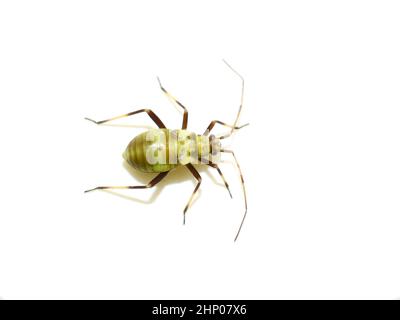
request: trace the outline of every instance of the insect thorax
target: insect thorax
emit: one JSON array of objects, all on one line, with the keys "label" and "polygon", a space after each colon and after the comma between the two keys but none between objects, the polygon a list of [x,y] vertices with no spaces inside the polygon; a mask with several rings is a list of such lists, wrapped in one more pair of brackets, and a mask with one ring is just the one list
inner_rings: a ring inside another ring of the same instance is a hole
[{"label": "insect thorax", "polygon": [[178,129],[177,130],[163,129],[152,129],[136,136],[128,145],[123,155],[126,161],[134,167],[142,171],[149,172],[163,172],[168,171],[179,165],[185,165],[189,163],[196,164],[206,164],[210,162],[214,163],[219,162],[220,152],[220,140],[211,136],[198,135],[190,131]]}]

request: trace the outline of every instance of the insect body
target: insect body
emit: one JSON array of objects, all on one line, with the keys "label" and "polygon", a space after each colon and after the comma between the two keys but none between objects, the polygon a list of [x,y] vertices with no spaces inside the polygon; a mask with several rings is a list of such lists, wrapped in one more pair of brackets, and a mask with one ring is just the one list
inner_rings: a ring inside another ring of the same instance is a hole
[{"label": "insect body", "polygon": [[153,129],[145,132],[135,137],[129,144],[123,154],[124,159],[133,167],[143,172],[167,172],[181,165],[202,163],[207,164],[219,154],[220,144],[219,140],[213,136],[198,135],[189,131],[180,129],[176,130],[166,129]]},{"label": "insect body", "polygon": [[[189,200],[184,209],[184,224],[185,220],[186,212],[190,206],[195,195],[201,184],[202,178],[194,166],[194,164],[198,164],[207,165],[217,170],[223,181],[231,197],[232,197],[229,187],[218,165],[221,153],[227,153],[232,155],[239,171],[241,179],[245,204],[245,212],[235,239],[236,240],[239,234],[247,213],[247,200],[243,177],[240,167],[233,151],[221,148],[221,140],[230,137],[234,131],[248,125],[238,126],[237,125],[243,103],[244,81],[242,77],[225,61],[224,62],[242,79],[242,91],[240,107],[234,124],[230,125],[218,120],[212,120],[203,134],[196,134],[187,130],[188,118],[188,112],[186,107],[165,90],[158,78],[161,90],[175,103],[183,109],[183,115],[182,128],[174,130],[168,129],[156,114],[150,109],[142,109],[119,116],[101,121],[96,121],[88,118],[84,118],[97,124],[103,124],[118,119],[141,113],[147,113],[150,118],[154,121],[158,128],[149,130],[138,135],[129,143],[123,155],[128,164],[141,172],[158,173],[158,175],[145,185],[131,186],[101,186],[85,191],[86,192],[105,189],[138,189],[151,188],[165,178],[170,171],[180,166],[184,166],[190,171],[197,181],[197,184]],[[209,134],[216,124],[219,124],[230,128],[230,132],[222,136],[217,137]]]}]

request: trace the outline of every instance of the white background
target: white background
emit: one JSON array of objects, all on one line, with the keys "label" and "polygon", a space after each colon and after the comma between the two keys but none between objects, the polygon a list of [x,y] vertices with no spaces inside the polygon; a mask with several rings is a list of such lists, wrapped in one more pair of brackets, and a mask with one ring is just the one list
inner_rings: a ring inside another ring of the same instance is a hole
[{"label": "white background", "polygon": [[[400,299],[400,153],[399,149],[400,127],[400,5],[397,1],[3,1],[0,5],[0,136],[1,141],[0,192],[0,295],[3,299],[24,298],[167,298],[172,299],[213,298],[306,298],[379,298]],[[153,176],[136,173],[124,167],[121,154],[130,140],[152,123],[144,114],[119,121],[123,126],[97,126],[82,119],[87,116],[99,120],[149,106],[172,128],[180,127],[181,113],[161,93],[155,80],[158,74],[167,89],[189,108],[189,128],[201,133],[212,119],[234,122],[240,97],[240,80],[220,61],[226,58],[246,79],[245,103],[240,123],[250,122],[250,126],[238,132],[230,143],[240,161],[247,186],[249,207],[248,218],[236,244],[233,239],[243,213],[243,200],[238,175],[228,155],[221,167],[231,187],[234,198],[230,199],[215,170],[200,169],[203,179],[200,195],[188,212],[186,227],[182,225],[182,211],[196,183],[184,167],[173,173],[154,190],[133,190],[115,195],[106,192],[82,193],[85,189],[101,185],[131,185],[146,183]]]}]

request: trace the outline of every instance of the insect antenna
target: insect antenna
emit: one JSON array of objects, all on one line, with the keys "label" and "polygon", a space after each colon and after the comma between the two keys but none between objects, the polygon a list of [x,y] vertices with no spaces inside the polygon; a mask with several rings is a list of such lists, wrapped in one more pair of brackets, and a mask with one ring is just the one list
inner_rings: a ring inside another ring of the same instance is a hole
[{"label": "insect antenna", "polygon": [[[237,125],[241,112],[243,104],[244,90],[244,79],[241,74],[234,69],[226,60],[222,59],[225,64],[241,79],[242,84],[241,93],[241,97],[239,109],[234,123],[232,127],[231,126],[231,130],[228,134],[218,137],[219,139],[223,139],[228,137],[231,136],[234,131],[248,125],[248,124],[242,125],[244,126],[237,127]],[[235,155],[233,151],[229,150],[222,149],[219,151],[232,154],[233,157],[240,175],[245,205],[245,211],[240,225],[236,235],[234,241],[236,241],[239,235],[243,225],[245,219],[247,214],[247,198],[245,186],[242,172],[239,164]]]},{"label": "insect antenna", "polygon": [[244,78],[229,64],[226,60],[222,59],[225,64],[240,78],[242,82],[241,95],[240,105],[239,108],[235,121],[229,134],[220,137],[220,139],[223,139],[230,136],[234,131],[236,129],[237,125],[239,119],[243,104],[244,90]]},{"label": "insect antenna", "polygon": [[226,153],[231,153],[234,159],[238,170],[240,175],[242,187],[244,198],[245,208],[245,212],[243,216],[242,220],[236,235],[234,241],[236,241],[239,235],[243,225],[245,219],[247,214],[247,198],[245,186],[242,172],[239,164],[235,155],[233,151],[229,150],[222,149],[219,151]]}]

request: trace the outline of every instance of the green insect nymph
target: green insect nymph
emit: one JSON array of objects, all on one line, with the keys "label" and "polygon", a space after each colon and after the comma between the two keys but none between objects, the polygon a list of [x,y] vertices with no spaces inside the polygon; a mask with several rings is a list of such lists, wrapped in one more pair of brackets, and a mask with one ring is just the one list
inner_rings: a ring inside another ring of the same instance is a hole
[{"label": "green insect nymph", "polygon": [[[155,173],[159,174],[146,185],[130,186],[101,186],[85,191],[88,192],[96,190],[113,189],[139,189],[150,188],[154,186],[167,176],[170,171],[180,166],[184,166],[190,171],[197,181],[197,184],[189,200],[184,209],[184,224],[185,222],[186,212],[190,206],[198,189],[199,189],[202,180],[199,172],[195,169],[194,164],[206,165],[216,169],[221,177],[231,197],[232,197],[229,187],[218,165],[220,161],[221,153],[228,153],[232,155],[240,174],[244,197],[245,211],[240,225],[235,237],[236,242],[247,213],[247,200],[245,187],[242,173],[238,162],[233,151],[225,149],[221,147],[221,140],[230,137],[234,131],[247,125],[237,126],[243,103],[244,83],[243,77],[238,73],[224,60],[223,60],[228,67],[239,76],[242,82],[241,103],[234,124],[230,125],[218,120],[212,120],[203,134],[197,134],[187,130],[188,120],[188,112],[185,106],[172,96],[162,85],[157,77],[161,89],[167,97],[183,109],[183,120],[181,129],[168,129],[156,114],[151,109],[141,109],[123,115],[100,121],[95,121],[88,118],[84,118],[97,124],[103,124],[115,120],[141,113],[147,113],[150,118],[154,121],[158,128],[149,130],[138,135],[129,143],[126,149],[123,153],[123,157],[130,166],[142,172]],[[210,134],[216,123],[231,128],[227,134],[216,137]]]}]

